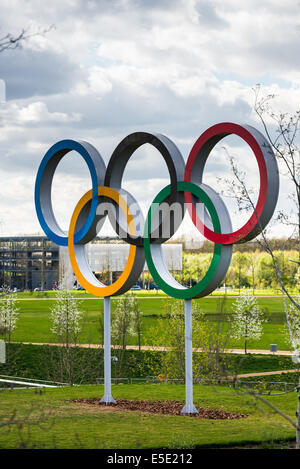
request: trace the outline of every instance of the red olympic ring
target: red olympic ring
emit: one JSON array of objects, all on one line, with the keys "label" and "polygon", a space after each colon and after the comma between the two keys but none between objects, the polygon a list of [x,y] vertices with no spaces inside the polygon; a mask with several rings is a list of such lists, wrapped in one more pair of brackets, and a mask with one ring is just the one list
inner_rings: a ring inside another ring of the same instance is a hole
[{"label": "red olympic ring", "polygon": [[[242,138],[251,148],[256,158],[258,164],[260,177],[260,186],[259,195],[256,206],[251,216],[248,220],[241,228],[234,232],[230,233],[217,233],[211,230],[199,219],[194,206],[191,193],[185,193],[185,198],[192,221],[203,235],[210,241],[224,245],[244,242],[254,238],[268,222],[272,215],[267,199],[273,182],[273,207],[275,207],[277,201],[279,184],[278,171],[276,160],[269,144],[262,134],[252,127],[248,126],[243,126],[232,123],[221,123],[213,126],[206,130],[196,141],[190,153],[186,164],[184,180],[188,182],[198,183],[202,183],[202,177],[205,164],[210,152],[217,143],[226,136],[233,134]],[[261,226],[258,226],[260,221]]]}]

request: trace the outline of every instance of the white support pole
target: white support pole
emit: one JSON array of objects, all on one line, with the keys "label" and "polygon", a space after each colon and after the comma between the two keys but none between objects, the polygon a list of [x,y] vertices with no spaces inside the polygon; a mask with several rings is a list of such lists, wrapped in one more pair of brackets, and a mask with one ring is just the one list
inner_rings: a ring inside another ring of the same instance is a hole
[{"label": "white support pole", "polygon": [[6,363],[6,345],[4,341],[5,340],[0,340],[0,363]]},{"label": "white support pole", "polygon": [[101,400],[101,402],[105,402],[106,404],[113,403],[117,403],[112,396],[111,391],[111,326],[110,303],[110,297],[105,297],[104,300],[104,381],[105,391],[104,395]]},{"label": "white support pole", "polygon": [[185,374],[186,396],[186,404],[181,411],[182,414],[189,414],[198,413],[198,411],[194,405],[193,400],[193,373],[192,350],[192,305],[191,300],[185,300]]}]

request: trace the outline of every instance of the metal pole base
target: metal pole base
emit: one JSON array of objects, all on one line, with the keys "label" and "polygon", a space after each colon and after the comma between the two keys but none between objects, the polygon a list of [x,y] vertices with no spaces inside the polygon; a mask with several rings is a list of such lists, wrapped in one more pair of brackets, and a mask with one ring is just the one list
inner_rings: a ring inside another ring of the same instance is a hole
[{"label": "metal pole base", "polygon": [[117,403],[112,396],[113,395],[109,395],[105,394],[102,398],[100,402],[102,402],[107,404],[114,403],[112,404],[117,404]]},{"label": "metal pole base", "polygon": [[193,402],[193,368],[192,345],[192,307],[191,300],[185,300],[185,372],[186,394],[186,404],[182,410],[180,414],[194,414],[198,412]]},{"label": "metal pole base", "polygon": [[111,391],[111,328],[110,305],[110,297],[105,297],[104,300],[104,395],[100,401],[108,404],[112,403],[116,404],[116,402],[112,396]]},{"label": "metal pole base", "polygon": [[182,410],[181,409],[181,414],[195,414],[199,413],[195,406],[193,405],[195,404],[186,404]]}]

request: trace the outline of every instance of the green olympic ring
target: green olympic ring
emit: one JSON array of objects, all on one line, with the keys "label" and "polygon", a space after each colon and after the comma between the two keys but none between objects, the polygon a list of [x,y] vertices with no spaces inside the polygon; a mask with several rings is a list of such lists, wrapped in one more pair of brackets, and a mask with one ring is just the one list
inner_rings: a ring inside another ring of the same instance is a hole
[{"label": "green olympic ring", "polygon": [[[150,237],[152,220],[159,206],[171,193],[171,184],[160,191],[153,201],[149,209],[145,223],[144,238],[144,246],[145,256],[149,271],[157,284],[166,294],[179,299],[189,299],[197,297],[202,297],[212,292],[225,275],[230,263],[232,251],[232,246],[226,246],[215,243],[213,255],[209,268],[203,278],[196,284],[189,288],[183,286],[177,282],[167,269],[163,259],[161,244],[153,244]],[[177,182],[177,191],[191,193],[203,203],[207,209],[211,218],[215,232],[221,233],[221,223],[216,209],[213,202],[204,189],[192,183],[184,181]]]}]

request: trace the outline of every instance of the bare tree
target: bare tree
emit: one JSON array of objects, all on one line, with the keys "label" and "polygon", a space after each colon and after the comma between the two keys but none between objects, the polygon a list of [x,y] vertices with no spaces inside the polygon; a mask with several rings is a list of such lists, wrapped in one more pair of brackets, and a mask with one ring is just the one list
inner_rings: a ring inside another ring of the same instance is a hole
[{"label": "bare tree", "polygon": [[[31,407],[24,412],[26,413],[21,413],[14,409],[8,417],[0,418],[0,429],[7,434],[14,431],[16,442],[16,448],[23,449],[37,449],[37,445],[32,437],[32,428],[38,428],[43,431],[49,431],[54,426],[55,422],[52,410],[45,409],[31,405]],[[44,392],[41,388],[38,392],[42,393]],[[38,446],[40,449],[40,444]],[[53,441],[54,445],[55,441]]]},{"label": "bare tree", "polygon": [[[300,110],[292,114],[274,111],[271,104],[275,97],[274,93],[261,97],[261,88],[258,84],[254,90],[255,94],[254,110],[261,122],[270,145],[278,161],[281,174],[289,179],[292,184],[293,190],[288,196],[291,202],[291,209],[289,214],[280,211],[278,217],[281,222],[287,224],[294,229],[294,233],[298,239],[298,250],[299,256],[298,260],[300,264],[300,147],[297,141],[299,136]],[[275,130],[273,137],[270,129],[271,125],[267,123],[271,120]]]},{"label": "bare tree", "polygon": [[114,352],[116,356],[117,360],[115,362],[115,378],[119,378],[125,356],[125,353],[128,342],[128,336],[134,335],[134,330],[133,326],[134,314],[132,297],[126,294],[123,298],[119,298],[116,302],[116,307],[112,319],[112,323],[111,332],[113,344]]},{"label": "bare tree", "polygon": [[[226,300],[225,296],[217,304],[217,311],[216,324],[212,325],[205,317],[200,308],[198,302],[193,302],[192,314],[193,318],[192,324],[193,330],[193,346],[197,351],[193,357],[193,376],[195,381],[210,379],[221,379],[224,375],[224,370],[229,368],[226,361],[225,350],[229,336],[225,333],[222,322],[222,318]],[[152,339],[156,347],[164,343],[167,349],[162,355],[161,370],[161,376],[168,380],[185,380],[185,330],[184,303],[182,300],[168,299],[164,302],[164,313],[163,317],[158,318],[158,325],[152,329]]]},{"label": "bare tree", "polygon": [[80,307],[80,303],[73,295],[72,291],[68,291],[60,287],[56,292],[56,299],[55,303],[51,309],[51,314],[52,326],[51,331],[56,335],[61,346],[58,350],[60,355],[60,372],[61,376],[67,375],[68,381],[70,384],[74,384],[74,372],[76,357],[76,349],[74,348],[77,344],[78,338],[82,330],[82,326],[81,322],[82,318],[82,314],[79,309]]},{"label": "bare tree", "polygon": [[143,314],[139,306],[138,300],[136,297],[132,296],[132,300],[133,318],[133,322],[134,332],[137,336],[138,342],[139,351],[141,351],[141,341],[143,330]]},{"label": "bare tree", "polygon": [[77,343],[78,337],[81,331],[81,312],[79,311],[80,303],[77,299],[73,297],[73,291],[68,291],[62,288],[58,288],[56,291],[56,300],[54,305],[51,309],[52,328],[51,330],[58,338],[59,342],[66,346],[68,348],[71,344],[76,345]]},{"label": "bare tree", "polygon": [[43,29],[30,33],[29,29],[22,29],[20,33],[16,35],[13,35],[9,33],[1,37],[0,38],[0,53],[6,50],[19,48],[21,46],[22,42],[32,37],[33,37],[46,34],[48,32],[54,28],[54,25],[52,25],[47,28]]},{"label": "bare tree", "polygon": [[[269,95],[260,99],[260,87],[256,87],[255,92],[255,100],[254,109],[260,119],[271,147],[279,163],[279,167],[292,183],[294,190],[290,197],[296,211],[289,214],[279,213],[279,220],[292,226],[299,240],[299,266],[300,264],[300,147],[297,143],[297,137],[299,128],[300,110],[293,115],[289,115],[286,113],[275,113],[272,109],[270,103],[274,96]],[[260,244],[270,256],[272,260],[272,265],[275,271],[281,291],[289,335],[294,352],[293,361],[299,364],[299,344],[295,336],[295,332],[294,321],[299,321],[300,313],[300,305],[298,297],[293,297],[283,279],[282,268],[279,256],[276,255],[266,235],[266,230],[261,229],[261,236],[259,240]],[[234,157],[228,155],[234,177],[234,181],[230,180],[225,181],[230,185],[230,191],[237,200],[239,209],[252,210],[256,215],[258,225],[260,222],[251,195],[251,191],[245,186],[246,175],[238,169]],[[296,448],[300,450],[300,377],[297,389],[298,393],[297,421],[294,425],[296,429]],[[275,125],[276,130],[274,139],[272,136],[267,122],[267,118],[271,118]],[[288,303],[288,299],[293,307],[293,314],[291,314],[291,309]]]}]

